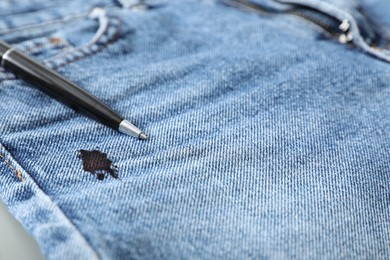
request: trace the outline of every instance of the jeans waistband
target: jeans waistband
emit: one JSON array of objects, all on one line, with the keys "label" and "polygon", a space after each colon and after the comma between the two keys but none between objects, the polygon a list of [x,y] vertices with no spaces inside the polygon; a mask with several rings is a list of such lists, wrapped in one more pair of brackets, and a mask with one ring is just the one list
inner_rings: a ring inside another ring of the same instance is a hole
[{"label": "jeans waistband", "polygon": [[283,14],[290,14],[295,13],[305,20],[316,21],[315,23],[325,25],[325,27],[330,27],[328,21],[331,20],[337,24],[332,25],[337,31],[341,31],[338,40],[342,43],[351,43],[368,53],[383,60],[390,62],[390,53],[388,49],[389,41],[387,34],[383,28],[374,23],[372,18],[367,16],[358,1],[337,0],[219,0],[223,2],[240,7],[244,6],[244,9],[251,9],[260,13]]},{"label": "jeans waistband", "polygon": [[[364,15],[359,8],[358,1],[340,0],[342,1],[330,0],[229,0],[150,0],[102,0],[80,1],[75,0],[67,1],[45,1],[41,0],[23,1],[18,0],[21,2],[16,4],[11,4],[7,2],[0,2],[0,14],[2,18],[0,21],[0,38],[16,30],[25,30],[35,26],[41,27],[47,24],[55,23],[59,24],[64,21],[87,16],[93,8],[112,6],[120,8],[148,9],[154,6],[163,5],[188,5],[195,9],[197,4],[203,4],[207,3],[218,4],[225,2],[247,2],[261,5],[267,9],[274,11],[283,11],[294,9],[298,6],[310,9],[311,15],[318,10],[319,15],[314,15],[315,18],[321,22],[321,16],[326,15],[334,18],[340,21],[340,26],[345,20],[344,29],[347,24],[347,31],[341,40],[350,42],[372,55],[385,60],[390,61],[390,54],[388,50],[382,46],[388,46],[388,40],[383,37],[384,33],[376,26],[372,24],[369,18]],[[31,31],[27,31],[26,38]]]},{"label": "jeans waistband", "polygon": [[101,0],[79,1],[75,0],[65,1],[51,1],[34,0],[30,1],[17,1],[18,3],[3,1],[0,2],[0,34],[4,34],[13,29],[26,27],[38,24],[44,24],[51,21],[60,20],[90,12],[94,7],[112,5],[114,0]]}]

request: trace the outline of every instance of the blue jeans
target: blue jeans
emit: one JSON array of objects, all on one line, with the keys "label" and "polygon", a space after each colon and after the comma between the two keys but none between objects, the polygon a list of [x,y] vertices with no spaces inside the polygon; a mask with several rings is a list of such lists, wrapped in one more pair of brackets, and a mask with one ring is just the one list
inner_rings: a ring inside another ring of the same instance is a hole
[{"label": "blue jeans", "polygon": [[119,1],[103,0],[81,1],[55,1],[36,0],[17,3],[0,2],[0,38],[22,50],[92,93],[150,135],[150,140],[143,142],[119,133],[63,105],[9,72],[0,69],[0,196],[11,212],[37,241],[47,259],[188,259],[327,258],[348,258],[357,259],[390,258],[390,56],[388,51],[390,20],[390,4],[386,1],[310,0],[239,0],[209,1],[183,0]]}]

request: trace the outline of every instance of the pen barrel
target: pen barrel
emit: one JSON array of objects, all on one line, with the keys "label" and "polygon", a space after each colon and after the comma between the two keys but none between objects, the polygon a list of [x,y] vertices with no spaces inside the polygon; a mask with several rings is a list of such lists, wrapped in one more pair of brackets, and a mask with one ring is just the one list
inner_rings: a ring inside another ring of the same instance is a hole
[{"label": "pen barrel", "polygon": [[119,124],[123,121],[123,118],[95,97],[86,91],[70,81],[66,79],[58,73],[44,66],[18,51],[14,50],[11,50],[2,57],[1,64],[7,69],[11,70],[16,74],[20,76],[27,81],[29,81],[46,93],[76,110],[79,110],[95,118],[105,124],[113,128],[118,129]]},{"label": "pen barrel", "polygon": [[0,63],[2,58],[2,57],[5,53],[11,49],[11,46],[6,43],[2,41],[0,41]]}]

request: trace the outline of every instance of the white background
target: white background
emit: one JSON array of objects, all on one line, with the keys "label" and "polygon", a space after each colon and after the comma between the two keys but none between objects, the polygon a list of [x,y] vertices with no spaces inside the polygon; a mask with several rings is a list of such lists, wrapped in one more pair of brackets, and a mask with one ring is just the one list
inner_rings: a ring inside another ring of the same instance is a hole
[{"label": "white background", "polygon": [[41,253],[37,243],[23,228],[19,222],[10,214],[6,207],[0,199],[0,260],[23,260],[27,259],[32,260],[39,260],[44,259]]}]

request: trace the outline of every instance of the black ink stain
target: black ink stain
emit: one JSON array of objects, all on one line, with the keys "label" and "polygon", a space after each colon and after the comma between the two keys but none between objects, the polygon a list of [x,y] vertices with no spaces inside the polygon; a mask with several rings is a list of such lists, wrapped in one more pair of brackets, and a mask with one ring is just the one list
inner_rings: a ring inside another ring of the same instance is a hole
[{"label": "black ink stain", "polygon": [[94,175],[95,173],[98,180],[104,180],[105,178],[108,174],[112,176],[114,178],[118,178],[117,169],[117,168],[109,158],[108,160],[107,154],[103,153],[98,150],[94,150],[90,151],[86,150],[79,150],[79,158],[81,158],[83,162],[83,170],[89,172]]}]

